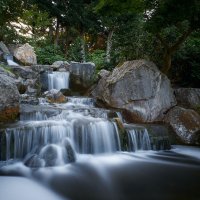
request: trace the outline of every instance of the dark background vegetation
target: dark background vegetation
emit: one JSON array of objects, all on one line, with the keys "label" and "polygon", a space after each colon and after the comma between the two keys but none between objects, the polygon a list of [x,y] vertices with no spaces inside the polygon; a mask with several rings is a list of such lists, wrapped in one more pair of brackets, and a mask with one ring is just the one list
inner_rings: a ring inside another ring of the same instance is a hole
[{"label": "dark background vegetation", "polygon": [[43,64],[51,64],[55,61],[59,60],[90,61],[94,62],[99,70],[104,68],[110,70],[127,60],[140,59],[147,59],[155,62],[160,69],[169,77],[175,86],[196,87],[200,86],[200,0],[154,0],[150,1],[146,0],[55,0],[0,0],[0,40],[7,44],[21,44],[27,42],[34,46],[38,59],[38,63]]}]

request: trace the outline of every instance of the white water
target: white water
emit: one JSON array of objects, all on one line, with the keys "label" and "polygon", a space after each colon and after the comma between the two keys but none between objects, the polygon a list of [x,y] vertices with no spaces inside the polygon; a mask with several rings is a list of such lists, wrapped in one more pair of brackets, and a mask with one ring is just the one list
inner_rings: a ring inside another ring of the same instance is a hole
[{"label": "white water", "polygon": [[22,200],[48,200],[64,200],[64,198],[61,198],[61,197],[50,190],[44,187],[37,183],[25,178],[19,177],[0,177],[0,195],[2,200],[17,200],[15,199]]},{"label": "white water", "polygon": [[151,150],[151,144],[149,136],[147,129],[143,128],[142,129],[140,128],[135,128],[137,129],[128,130],[128,137],[129,147],[129,151],[146,150]]},{"label": "white water", "polygon": [[69,87],[69,72],[50,72],[52,73],[48,73],[48,88],[49,90],[54,89],[60,90],[61,89],[68,89]]},{"label": "white water", "polygon": [[13,66],[19,66],[19,64],[17,64],[17,63],[13,61],[13,57],[11,56],[7,56],[7,61],[8,65]]},{"label": "white water", "polygon": [[[117,200],[121,199],[128,200],[137,199],[141,200],[180,199],[198,199],[199,195],[199,186],[200,174],[199,147],[194,149],[176,146],[170,151],[163,152],[147,151],[139,151],[142,150],[150,150],[152,146],[147,129],[141,126],[131,126],[127,127],[128,142],[128,150],[131,152],[122,152],[120,142],[118,129],[116,123],[109,119],[108,110],[100,109],[94,107],[94,100],[90,98],[70,97],[68,102],[64,104],[48,104],[44,99],[40,98],[40,105],[34,108],[24,109],[24,113],[21,114],[21,121],[6,129],[5,140],[3,143],[3,134],[0,135],[0,144],[6,144],[5,162],[0,163],[0,174],[6,175],[23,176],[28,177],[33,179],[32,181],[22,178],[12,177],[0,177],[0,199],[7,200],[16,200],[14,199],[29,200],[35,199],[62,200],[57,194],[62,195],[65,199],[88,200]],[[36,183],[33,180],[37,180],[45,185],[45,187],[41,187]],[[116,113],[123,123],[124,121],[120,113]],[[182,154],[191,156],[186,160]],[[55,191],[55,193],[47,189],[46,186]],[[28,167],[41,169],[31,169]],[[194,159],[194,155],[198,160]],[[186,165],[187,161],[190,165]]]},{"label": "white water", "polygon": [[[41,97],[39,106],[29,108],[25,107],[24,111],[21,115],[20,121],[16,126],[6,129],[6,155],[4,156],[7,161],[12,160],[22,160],[27,166],[34,167],[43,167],[63,165],[71,162],[75,162],[79,155],[90,154],[109,154],[121,151],[121,143],[117,125],[113,120],[108,118],[108,110],[96,108],[94,99],[86,97],[68,97],[68,102],[63,104],[49,104]],[[151,145],[147,130],[144,128],[133,128],[127,131],[128,137],[128,147],[129,151],[146,150],[151,150]],[[69,84],[69,72],[53,72],[48,74],[49,89],[57,89],[68,88]],[[122,122],[124,121],[121,114],[118,111],[117,114]]]}]

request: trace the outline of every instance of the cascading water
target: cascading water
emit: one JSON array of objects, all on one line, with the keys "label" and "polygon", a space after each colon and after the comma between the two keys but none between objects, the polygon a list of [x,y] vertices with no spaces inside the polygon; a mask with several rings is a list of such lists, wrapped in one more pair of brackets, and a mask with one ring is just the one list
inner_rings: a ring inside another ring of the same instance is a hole
[{"label": "cascading water", "polygon": [[49,90],[54,89],[60,90],[61,89],[68,89],[69,87],[69,74],[70,76],[69,72],[49,72],[48,75],[48,88]]},{"label": "cascading water", "polygon": [[17,63],[13,61],[13,56],[9,55],[7,56],[6,57],[6,58],[8,65],[13,66],[19,66],[19,64],[17,64]]},{"label": "cascading water", "polygon": [[[45,189],[47,186],[66,199],[81,200],[85,199],[90,200],[117,200],[121,199],[126,200],[138,199],[142,200],[179,199],[199,199],[200,161],[189,156],[183,155],[184,149],[180,151],[175,150],[165,151],[137,151],[140,150],[155,150],[161,146],[161,149],[168,149],[168,139],[165,134],[152,133],[153,128],[149,137],[148,129],[141,125],[126,124],[121,114],[117,112],[95,107],[95,102],[92,98],[82,97],[67,97],[67,103],[59,104],[49,104],[45,99],[39,98],[40,105],[21,105],[20,121],[3,129],[0,134],[0,171],[5,177],[0,177],[0,195],[5,200],[9,200],[18,198],[22,200],[27,200],[30,196],[37,200],[52,199],[59,200],[64,199],[52,194],[49,196],[31,181],[27,182],[27,179],[17,178],[15,176],[22,176],[31,178],[45,184]],[[49,79],[49,89],[59,89],[68,87],[68,83],[63,84],[69,77],[64,72],[58,74],[53,72]],[[122,132],[118,127],[120,124],[125,127]],[[197,155],[199,155],[200,149],[195,149]],[[160,128],[156,132],[164,132]],[[4,175],[14,175],[14,177],[8,177]],[[10,194],[14,194],[14,198],[10,198]],[[125,145],[123,145],[123,140],[127,140]],[[118,124],[116,118],[120,119]],[[127,152],[122,152],[123,148]],[[9,190],[9,195],[5,193]],[[18,189],[19,184],[22,188]],[[38,196],[32,195],[39,193]],[[177,152],[181,152],[180,156]],[[28,191],[28,195],[24,194]]]},{"label": "cascading water", "polygon": [[128,147],[129,151],[146,150],[151,150],[151,144],[149,135],[147,129],[143,128],[142,129],[140,128],[141,129],[134,128],[136,129],[128,130],[127,129],[128,135]]}]

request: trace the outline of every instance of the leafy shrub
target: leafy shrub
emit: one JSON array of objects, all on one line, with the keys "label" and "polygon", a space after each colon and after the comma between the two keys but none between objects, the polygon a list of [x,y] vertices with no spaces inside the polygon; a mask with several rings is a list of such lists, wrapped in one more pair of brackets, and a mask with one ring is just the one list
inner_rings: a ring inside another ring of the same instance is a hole
[{"label": "leafy shrub", "polygon": [[56,61],[63,60],[61,61],[66,60],[65,56],[64,55],[58,46],[57,46],[50,44],[49,45],[42,47],[35,47],[35,51],[37,56],[37,60],[39,64],[51,64]]},{"label": "leafy shrub", "polygon": [[95,63],[97,70],[103,69],[105,65],[105,58],[106,54],[104,50],[96,49],[98,50],[96,50],[93,52],[88,54],[88,58],[87,60],[92,62]]},{"label": "leafy shrub", "polygon": [[71,61],[81,62],[82,58],[81,51],[81,44],[82,42],[80,37],[76,37],[78,38],[69,46],[68,52],[67,59]]}]

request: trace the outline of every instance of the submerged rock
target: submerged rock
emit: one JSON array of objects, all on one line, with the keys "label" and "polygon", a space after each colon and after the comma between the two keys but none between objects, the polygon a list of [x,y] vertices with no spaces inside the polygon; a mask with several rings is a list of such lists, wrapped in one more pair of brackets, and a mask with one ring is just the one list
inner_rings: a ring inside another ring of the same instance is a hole
[{"label": "submerged rock", "polygon": [[115,68],[111,75],[102,77],[95,88],[93,90],[91,94],[99,100],[104,102],[111,107],[123,109],[130,113],[129,115],[132,119],[132,121],[141,122],[150,122],[158,120],[161,120],[165,112],[169,110],[172,106],[176,105],[176,101],[168,78],[158,70],[154,63],[143,60],[127,61],[120,68]]},{"label": "submerged rock", "polygon": [[0,113],[0,122],[11,121],[15,120],[18,116],[19,112],[19,93],[15,83],[15,80],[12,78],[6,75],[2,74],[0,74]]},{"label": "submerged rock", "polygon": [[25,158],[24,165],[26,165],[28,167],[34,168],[38,168],[46,166],[45,165],[45,161],[43,159],[39,158],[39,156],[35,154],[32,155],[26,159]]},{"label": "submerged rock", "polygon": [[182,141],[183,142],[187,144],[199,145],[200,143],[200,115],[193,110],[189,109],[185,109],[177,106],[175,107],[169,111],[164,119],[164,121],[170,124],[174,131],[177,135]]},{"label": "submerged rock", "polygon": [[46,167],[57,166],[58,164],[57,160],[59,156],[58,147],[56,145],[52,144],[50,145],[48,145],[44,147],[43,148],[41,151],[39,156],[45,161],[45,165]]},{"label": "submerged rock", "polygon": [[73,148],[72,147],[71,143],[70,143],[69,139],[65,138],[63,142],[64,147],[66,152],[66,156],[67,155],[65,159],[66,160],[66,164],[67,163],[75,162],[76,160],[76,154]]},{"label": "submerged rock", "polygon": [[32,46],[31,46],[27,43],[22,46],[16,49],[15,49],[14,53],[14,57],[21,63],[24,65],[33,65],[37,64],[37,60],[36,55]]}]

